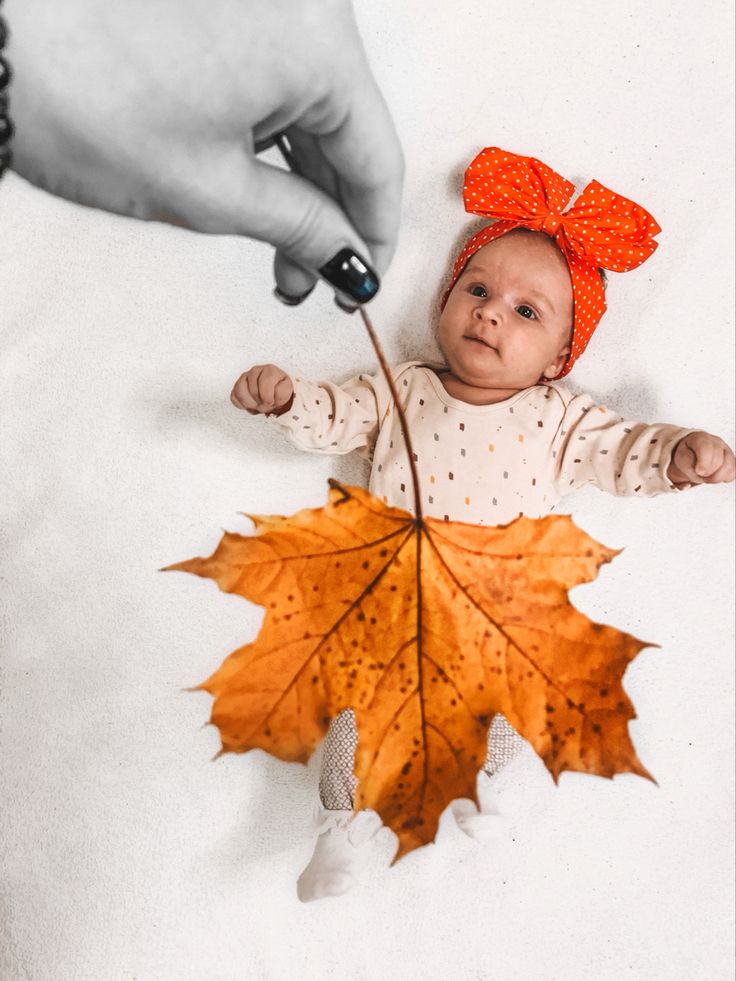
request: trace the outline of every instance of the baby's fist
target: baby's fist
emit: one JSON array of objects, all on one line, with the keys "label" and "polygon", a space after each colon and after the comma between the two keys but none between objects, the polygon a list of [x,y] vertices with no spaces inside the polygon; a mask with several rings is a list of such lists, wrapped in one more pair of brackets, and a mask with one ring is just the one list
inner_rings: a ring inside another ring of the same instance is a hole
[{"label": "baby's fist", "polygon": [[720,438],[705,432],[700,431],[692,433],[685,437],[676,445],[667,474],[671,482],[676,485],[687,483],[692,484],[728,482],[733,481],[736,475],[736,464],[734,454],[725,442]]},{"label": "baby's fist", "polygon": [[294,391],[291,379],[282,369],[272,364],[254,366],[239,377],[234,386],[230,398],[235,406],[252,414],[267,413],[281,414],[290,407]]}]

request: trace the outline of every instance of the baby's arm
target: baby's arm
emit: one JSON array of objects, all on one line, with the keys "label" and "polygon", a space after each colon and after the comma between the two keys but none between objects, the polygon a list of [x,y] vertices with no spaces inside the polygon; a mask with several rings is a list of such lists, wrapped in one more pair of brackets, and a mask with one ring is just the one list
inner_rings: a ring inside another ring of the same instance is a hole
[{"label": "baby's arm", "polygon": [[648,424],[623,418],[606,407],[597,404],[586,394],[570,398],[553,445],[556,462],[556,483],[561,494],[591,483],[612,494],[645,497],[685,488],[694,483],[734,480],[733,455],[722,440],[709,434],[667,424]]},{"label": "baby's arm", "polygon": [[241,375],[234,386],[230,399],[235,406],[252,414],[264,414],[301,449],[327,454],[345,454],[355,450],[367,454],[374,445],[379,426],[379,395],[374,377],[362,374],[340,385],[329,382],[317,384],[289,375],[276,365],[256,365]]}]

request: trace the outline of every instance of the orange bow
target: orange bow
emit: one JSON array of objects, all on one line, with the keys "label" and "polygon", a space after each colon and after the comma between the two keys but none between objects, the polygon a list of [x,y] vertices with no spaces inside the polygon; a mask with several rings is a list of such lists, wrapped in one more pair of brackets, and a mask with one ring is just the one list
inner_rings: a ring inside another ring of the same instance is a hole
[{"label": "orange bow", "polygon": [[463,191],[466,211],[477,215],[504,220],[545,233],[556,239],[564,251],[599,267],[618,272],[631,270],[646,260],[658,246],[653,237],[662,230],[650,213],[634,202],[611,191],[596,181],[591,181],[568,211],[563,211],[574,191],[574,185],[539,160],[490,147],[480,152],[467,169]]},{"label": "orange bow", "polygon": [[646,260],[658,246],[653,237],[662,230],[652,216],[641,206],[593,181],[589,183],[570,209],[563,211],[574,190],[574,185],[537,159],[514,154],[491,146],[480,152],[466,170],[463,192],[466,211],[497,220],[470,237],[456,260],[451,279],[441,299],[443,308],[455,282],[471,255],[512,229],[520,226],[553,237],[567,261],[573,290],[574,318],[570,356],[557,378],[564,377],[585,349],[606,308],[605,294],[599,267],[618,272],[631,270]]}]

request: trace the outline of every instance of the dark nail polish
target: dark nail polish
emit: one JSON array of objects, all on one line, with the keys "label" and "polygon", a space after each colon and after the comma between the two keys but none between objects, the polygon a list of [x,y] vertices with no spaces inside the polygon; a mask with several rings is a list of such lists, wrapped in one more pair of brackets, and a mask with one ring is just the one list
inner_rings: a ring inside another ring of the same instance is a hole
[{"label": "dark nail polish", "polygon": [[277,286],[273,289],[274,296],[287,306],[295,306],[300,304],[312,293],[315,283],[312,287],[304,293],[296,296],[285,293]]},{"label": "dark nail polish", "polygon": [[339,297],[335,296],[334,299],[335,304],[343,311],[348,314],[353,314],[358,308],[356,305],[344,303]]},{"label": "dark nail polish", "polygon": [[7,87],[12,77],[12,74],[9,63],[0,55],[0,89],[3,89]]},{"label": "dark nail polish", "polygon": [[254,153],[257,155],[269,149],[274,145],[275,141],[273,137],[267,137],[259,141],[256,141],[254,147]]},{"label": "dark nail polish", "polygon": [[348,248],[341,250],[331,259],[319,269],[320,274],[332,285],[337,289],[350,296],[358,303],[365,303],[374,297],[380,287],[378,276],[364,259]]}]

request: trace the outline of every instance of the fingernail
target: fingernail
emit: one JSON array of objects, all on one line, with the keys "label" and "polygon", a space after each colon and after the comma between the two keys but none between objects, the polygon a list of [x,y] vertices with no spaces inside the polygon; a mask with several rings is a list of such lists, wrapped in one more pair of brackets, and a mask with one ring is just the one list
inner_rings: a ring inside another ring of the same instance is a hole
[{"label": "fingernail", "polygon": [[255,142],[254,148],[254,152],[256,155],[264,152],[274,145],[275,141],[274,137],[271,136]]},{"label": "fingernail", "polygon": [[364,259],[348,248],[343,248],[319,269],[320,274],[332,285],[337,289],[350,296],[358,303],[365,303],[374,297],[380,286],[377,275]]},{"label": "fingernail", "polygon": [[279,301],[288,306],[295,306],[300,304],[312,293],[315,283],[313,286],[301,295],[291,295],[284,292],[277,286],[274,289],[273,294]]},{"label": "fingernail", "polygon": [[352,304],[348,304],[343,302],[339,297],[335,296],[334,299],[335,304],[343,311],[348,314],[352,314],[359,308]]}]

